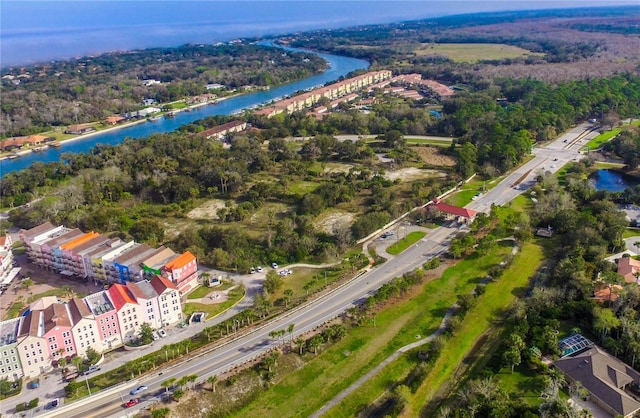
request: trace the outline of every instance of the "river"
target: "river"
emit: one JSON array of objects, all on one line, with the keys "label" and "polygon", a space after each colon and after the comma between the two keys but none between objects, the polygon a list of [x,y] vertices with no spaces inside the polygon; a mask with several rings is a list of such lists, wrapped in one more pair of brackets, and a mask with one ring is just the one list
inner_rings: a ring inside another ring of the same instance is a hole
[{"label": "river", "polygon": [[[364,60],[314,52],[329,63],[329,68],[322,73],[300,80],[269,89],[254,92],[234,97],[215,104],[198,107],[189,112],[178,112],[174,118],[168,119],[163,118],[158,121],[142,123],[90,136],[84,139],[63,142],[59,148],[50,147],[43,151],[26,154],[11,160],[7,159],[0,161],[0,174],[4,174],[26,168],[36,161],[44,162],[59,161],[63,153],[78,153],[87,152],[99,144],[115,145],[123,142],[124,138],[141,138],[156,133],[171,132],[184,125],[209,116],[220,115],[228,115],[252,107],[257,106],[296,92],[320,86],[346,75],[353,71],[368,68],[370,64]],[[280,47],[289,51],[304,51],[296,48]]]}]

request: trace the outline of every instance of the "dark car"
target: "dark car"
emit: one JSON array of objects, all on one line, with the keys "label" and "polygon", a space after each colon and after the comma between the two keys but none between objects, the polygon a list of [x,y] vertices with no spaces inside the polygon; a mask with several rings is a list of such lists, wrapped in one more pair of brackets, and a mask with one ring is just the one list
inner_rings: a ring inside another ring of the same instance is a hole
[{"label": "dark car", "polygon": [[55,408],[59,406],[59,402],[60,403],[58,398],[55,399],[47,404],[44,409],[47,410],[55,409]]},{"label": "dark car", "polygon": [[37,379],[32,381],[31,381],[27,384],[27,388],[31,389],[35,389],[39,387],[39,380]]}]

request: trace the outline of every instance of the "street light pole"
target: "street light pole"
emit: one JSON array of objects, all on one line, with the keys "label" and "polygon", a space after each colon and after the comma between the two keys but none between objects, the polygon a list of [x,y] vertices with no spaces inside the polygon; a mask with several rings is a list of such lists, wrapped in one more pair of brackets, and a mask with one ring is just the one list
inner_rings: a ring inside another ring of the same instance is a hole
[{"label": "street light pole", "polygon": [[88,383],[88,377],[85,373],[85,380],[88,391],[89,392],[89,396],[93,395],[91,393],[90,387]]}]

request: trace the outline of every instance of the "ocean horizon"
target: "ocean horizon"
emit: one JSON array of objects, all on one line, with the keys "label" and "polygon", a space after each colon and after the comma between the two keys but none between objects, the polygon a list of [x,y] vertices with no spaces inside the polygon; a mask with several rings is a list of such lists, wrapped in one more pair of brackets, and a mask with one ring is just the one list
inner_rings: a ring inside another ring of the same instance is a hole
[{"label": "ocean horizon", "polygon": [[[305,31],[414,20],[450,15],[488,11],[599,6],[612,4],[603,0],[584,1],[580,3],[572,1],[470,1],[263,1],[68,1],[10,1],[0,2],[0,67],[4,68],[116,51],[161,47],[175,47],[189,43],[209,43],[224,42],[241,37],[265,37]],[[626,0],[615,0],[616,4],[625,5],[634,3]]]}]

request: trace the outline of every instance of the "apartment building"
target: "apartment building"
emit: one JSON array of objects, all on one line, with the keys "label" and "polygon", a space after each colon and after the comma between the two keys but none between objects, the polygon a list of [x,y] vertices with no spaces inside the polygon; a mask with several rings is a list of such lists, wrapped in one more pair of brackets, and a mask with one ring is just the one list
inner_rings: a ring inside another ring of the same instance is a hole
[{"label": "apartment building", "polygon": [[150,282],[158,296],[157,300],[159,304],[161,322],[164,327],[174,323],[181,321],[183,316],[181,304],[180,293],[177,286],[165,277],[161,276],[155,276]]},{"label": "apartment building", "polygon": [[73,298],[68,303],[68,307],[72,325],[71,329],[73,338],[75,342],[75,346],[77,355],[82,357],[86,357],[86,353],[89,347],[99,353],[103,352],[103,347],[99,336],[97,324],[94,316],[85,301],[77,298]]},{"label": "apartment building", "polygon": [[152,328],[157,329],[161,328],[163,325],[160,311],[159,296],[155,289],[149,281],[145,280],[138,282],[128,282],[126,285],[130,292],[134,297],[139,306],[140,323],[148,323]]},{"label": "apartment building", "polygon": [[50,370],[52,366],[47,347],[47,342],[44,336],[45,332],[44,319],[44,311],[38,310],[29,312],[23,317],[17,340],[17,349],[24,377],[29,378],[36,377]]},{"label": "apartment building", "polygon": [[97,352],[105,352],[123,345],[119,322],[117,316],[117,312],[109,296],[108,291],[102,291],[88,296],[84,298],[85,303],[95,318],[99,339],[101,343],[101,349]]},{"label": "apartment building", "polygon": [[18,336],[21,325],[22,317],[16,318],[0,322],[0,379],[6,379],[10,381],[18,380],[24,376],[17,346]]},{"label": "apartment building", "polygon": [[178,290],[183,294],[187,293],[198,286],[197,261],[195,256],[190,252],[188,251],[167,263],[166,265],[161,268],[162,276],[170,280],[173,284],[177,286]]},{"label": "apartment building", "polygon": [[121,335],[124,343],[134,340],[138,335],[142,321],[143,316],[140,310],[140,306],[133,295],[125,285],[119,284],[114,284],[108,289],[108,293],[115,309]]}]

